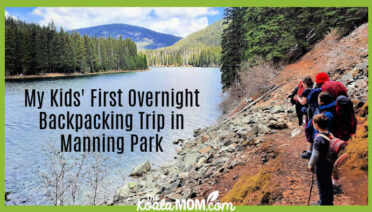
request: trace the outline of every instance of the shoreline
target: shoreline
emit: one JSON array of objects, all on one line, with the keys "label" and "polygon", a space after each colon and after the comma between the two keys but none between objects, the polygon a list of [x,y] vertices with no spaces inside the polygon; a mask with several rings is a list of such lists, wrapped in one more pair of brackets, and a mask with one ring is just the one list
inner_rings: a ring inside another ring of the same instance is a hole
[{"label": "shoreline", "polygon": [[148,71],[151,69],[140,69],[138,70],[132,70],[112,71],[103,72],[85,73],[81,73],[77,72],[71,73],[49,73],[41,75],[36,74],[32,75],[17,75],[5,76],[5,81],[13,81],[29,79],[44,79],[63,78],[77,77],[92,76],[96,75],[113,74],[125,73],[136,72]]}]

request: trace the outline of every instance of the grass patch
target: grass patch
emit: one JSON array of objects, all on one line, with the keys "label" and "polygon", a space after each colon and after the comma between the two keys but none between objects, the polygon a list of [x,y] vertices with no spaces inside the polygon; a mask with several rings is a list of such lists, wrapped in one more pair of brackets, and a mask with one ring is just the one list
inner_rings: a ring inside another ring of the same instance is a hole
[{"label": "grass patch", "polygon": [[257,174],[251,175],[242,175],[234,185],[232,189],[222,198],[222,202],[231,202],[238,205],[258,205],[256,204],[265,205],[269,205],[273,203],[279,196],[280,198],[280,193],[274,190],[275,187],[273,182],[275,173],[277,172],[278,166],[280,159],[276,158],[271,165],[267,165],[261,169]]}]

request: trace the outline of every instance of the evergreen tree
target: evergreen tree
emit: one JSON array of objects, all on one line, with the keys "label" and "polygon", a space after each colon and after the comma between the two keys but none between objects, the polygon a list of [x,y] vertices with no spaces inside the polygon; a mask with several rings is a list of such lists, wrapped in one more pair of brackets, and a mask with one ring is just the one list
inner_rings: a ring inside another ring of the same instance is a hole
[{"label": "evergreen tree", "polygon": [[231,86],[234,81],[237,81],[237,73],[240,64],[243,58],[244,42],[242,42],[245,28],[242,25],[243,18],[246,12],[247,8],[237,7],[232,8],[226,8],[225,13],[224,24],[229,25],[224,30],[222,36],[221,46],[222,50],[221,59],[221,82],[224,88]]},{"label": "evergreen tree", "polygon": [[61,27],[58,32],[53,22],[46,26],[41,26],[34,24],[30,24],[8,17],[5,23],[6,30],[5,37],[6,46],[5,47],[6,54],[5,58],[6,66],[6,75],[56,73],[90,72],[91,73],[100,71],[117,70],[124,70],[147,69],[147,59],[145,55],[138,54],[136,44],[128,39],[99,38],[95,37],[81,36],[76,33],[67,33]]},{"label": "evergreen tree", "polygon": [[229,26],[223,31],[221,44],[222,50],[221,63],[222,83],[225,88],[230,86],[239,81],[238,76],[239,67],[242,62],[247,62],[248,65],[253,66],[259,62],[264,61],[276,64],[290,62],[298,58],[311,48],[313,44],[324,37],[332,28],[336,28],[340,37],[344,36],[351,32],[354,28],[367,21],[368,17],[368,12],[367,8],[244,8],[236,7],[225,9],[225,22]]}]

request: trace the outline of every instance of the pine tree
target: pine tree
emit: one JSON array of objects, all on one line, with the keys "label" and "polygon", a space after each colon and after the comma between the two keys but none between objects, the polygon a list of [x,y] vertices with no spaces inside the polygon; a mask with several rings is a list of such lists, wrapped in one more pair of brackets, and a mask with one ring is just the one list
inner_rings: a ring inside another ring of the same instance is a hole
[{"label": "pine tree", "polygon": [[228,25],[226,29],[224,29],[222,37],[221,46],[222,50],[221,59],[221,82],[224,88],[231,86],[234,81],[238,81],[238,77],[237,73],[238,69],[243,57],[244,44],[243,39],[244,32],[241,26],[242,24],[243,17],[245,14],[246,8],[238,7],[232,8],[226,8],[225,13],[224,24]]},{"label": "pine tree", "polygon": [[142,69],[147,68],[147,59],[145,55],[138,54],[136,44],[128,39],[99,38],[95,37],[82,36],[76,33],[71,33],[65,32],[62,27],[58,32],[53,22],[46,26],[41,26],[34,24],[30,24],[10,18],[6,18],[6,35],[5,33],[6,45],[5,49],[6,71],[7,75],[48,73],[57,72],[62,73],[83,72],[95,72],[99,71],[116,70]]}]

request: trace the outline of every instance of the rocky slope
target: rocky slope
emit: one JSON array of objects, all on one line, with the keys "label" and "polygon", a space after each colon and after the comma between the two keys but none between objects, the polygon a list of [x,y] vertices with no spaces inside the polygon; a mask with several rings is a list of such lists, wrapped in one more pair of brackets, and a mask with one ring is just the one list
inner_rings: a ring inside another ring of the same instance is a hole
[{"label": "rocky slope", "polygon": [[[327,71],[332,78],[340,81],[347,85],[350,95],[358,112],[358,129],[356,137],[352,139],[347,150],[351,156],[344,166],[341,178],[343,185],[344,193],[336,196],[335,204],[368,204],[368,174],[368,122],[368,24],[364,24],[347,37],[338,41],[333,33],[329,35],[296,63],[289,65],[282,70],[275,85],[285,82],[282,86],[242,113],[236,116],[226,123],[195,131],[195,138],[185,141],[181,139],[174,142],[178,149],[178,154],[175,160],[161,167],[149,170],[148,164],[141,165],[136,169],[136,173],[142,173],[118,191],[112,204],[136,204],[138,200],[145,198],[149,195],[154,195],[170,200],[192,198],[206,198],[211,191],[220,190],[220,200],[237,204],[303,205],[307,203],[311,174],[305,171],[307,161],[300,159],[300,153],[307,147],[302,128],[296,126],[294,107],[289,104],[285,97],[305,74],[314,77],[318,72]],[[315,187],[312,200],[316,202],[317,196]]]}]

